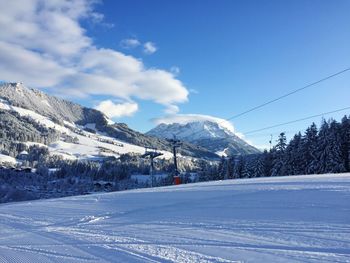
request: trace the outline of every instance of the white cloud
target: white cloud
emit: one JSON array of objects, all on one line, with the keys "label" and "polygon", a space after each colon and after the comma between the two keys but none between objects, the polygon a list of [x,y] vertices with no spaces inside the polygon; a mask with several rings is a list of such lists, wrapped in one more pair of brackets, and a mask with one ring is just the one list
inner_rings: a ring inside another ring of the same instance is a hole
[{"label": "white cloud", "polygon": [[4,41],[10,44],[15,44],[19,45],[24,49],[30,50],[56,58],[74,56],[83,49],[91,45],[91,39],[85,36],[85,31],[79,24],[80,19],[86,17],[90,17],[92,13],[91,9],[92,7],[91,1],[84,1],[80,0],[72,1],[65,1],[21,0],[19,1],[0,1],[0,8],[2,12],[0,19],[1,34],[0,32],[0,40]]},{"label": "white cloud", "polygon": [[134,38],[129,38],[131,39],[124,39],[120,41],[120,46],[125,49],[130,49],[138,47],[140,45],[141,45],[140,41],[138,39]]},{"label": "white cloud", "polygon": [[179,107],[175,105],[169,105],[164,111],[164,113],[168,115],[171,115],[175,114],[179,112]]},{"label": "white cloud", "polygon": [[178,76],[180,73],[180,68],[176,66],[172,66],[170,69],[170,72],[173,73],[174,76]]},{"label": "white cloud", "polygon": [[[148,55],[155,53],[158,49],[155,44],[155,43],[149,41],[144,43],[141,43],[138,39],[134,38],[129,38],[121,40],[119,44],[121,48],[126,49],[133,49],[138,47],[142,45],[143,49],[143,52]],[[172,72],[172,69],[169,70]],[[178,74],[173,74],[176,75]]]},{"label": "white cloud", "polygon": [[[172,72],[154,68],[146,68],[142,61],[132,56],[126,55],[113,49],[97,47],[81,25],[82,20],[90,20],[95,23],[103,21],[103,15],[94,12],[95,0],[66,0],[56,1],[34,0],[19,0],[17,1],[0,1],[0,8],[2,12],[0,19],[0,78],[5,81],[20,81],[30,86],[38,88],[50,88],[54,94],[63,94],[67,97],[72,96],[88,97],[99,94],[109,96],[113,99],[122,99],[126,101],[131,101],[135,98],[147,100],[164,105],[166,109],[175,109],[177,103],[187,102],[189,92],[180,80],[178,80]],[[156,48],[152,42],[146,42],[143,47],[150,53],[155,52]],[[134,45],[138,43],[134,41]]]},{"label": "white cloud", "polygon": [[179,80],[175,79],[172,74],[164,70],[152,69],[146,69],[141,61],[119,52],[108,49],[91,49],[83,54],[78,65],[79,73],[69,77],[69,84],[67,87],[67,93],[74,87],[73,91],[80,90],[84,93],[95,95],[95,94],[108,95],[120,98],[127,99],[134,97],[141,99],[154,101],[167,107],[170,105],[187,101],[188,91]]},{"label": "white cloud", "polygon": [[198,93],[200,92],[195,89],[189,89],[189,92],[193,94],[200,94]]},{"label": "white cloud", "polygon": [[19,45],[0,41],[0,76],[2,80],[24,82],[28,85],[33,86],[45,87],[54,86],[64,78],[73,72],[72,69],[63,67],[52,59],[45,57],[45,55],[26,49]]},{"label": "white cloud", "polygon": [[169,115],[164,117],[158,118],[153,119],[153,122],[158,125],[162,123],[167,124],[178,123],[182,124],[186,124],[190,122],[199,121],[209,121],[218,123],[221,127],[225,128],[232,132],[236,134],[232,123],[224,119],[223,119],[208,115],[192,114],[177,114],[175,115]]},{"label": "white cloud", "polygon": [[144,53],[147,54],[152,54],[156,52],[157,50],[157,49],[156,45],[152,42],[147,42],[143,44],[144,48]]},{"label": "white cloud", "polygon": [[188,91],[179,80],[175,79],[172,74],[168,72],[163,70],[153,69],[142,71],[135,83],[138,89],[137,93],[140,98],[145,99],[152,99],[161,104],[167,105],[187,101]]},{"label": "white cloud", "polygon": [[126,116],[131,116],[136,112],[138,111],[138,104],[134,102],[128,102],[115,104],[110,100],[106,100],[101,102],[94,108],[102,112],[107,116],[110,118],[118,118]]}]

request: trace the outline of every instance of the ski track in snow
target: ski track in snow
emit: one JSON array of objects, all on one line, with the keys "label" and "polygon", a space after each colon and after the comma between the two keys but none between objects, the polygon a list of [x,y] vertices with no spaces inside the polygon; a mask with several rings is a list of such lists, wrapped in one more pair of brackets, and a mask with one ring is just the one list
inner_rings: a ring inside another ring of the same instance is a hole
[{"label": "ski track in snow", "polygon": [[212,182],[148,189],[140,189],[122,192],[4,204],[0,205],[0,262],[169,262],[350,262],[350,174],[339,174],[247,179]]}]

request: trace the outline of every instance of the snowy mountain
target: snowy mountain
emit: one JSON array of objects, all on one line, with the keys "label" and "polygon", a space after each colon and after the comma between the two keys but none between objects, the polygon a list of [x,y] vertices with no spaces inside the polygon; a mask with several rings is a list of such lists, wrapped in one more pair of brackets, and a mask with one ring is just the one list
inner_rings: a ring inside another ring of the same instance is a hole
[{"label": "snowy mountain", "polygon": [[185,123],[160,124],[156,127],[148,132],[146,134],[160,138],[173,138],[174,134],[179,139],[205,148],[220,155],[252,154],[259,153],[259,150],[252,146],[236,135],[233,131],[219,123],[214,121],[202,120],[204,121],[197,121]]},{"label": "snowy mountain", "polygon": [[[11,150],[20,148],[12,144],[40,145],[48,148],[51,154],[56,154],[68,159],[85,158],[96,158],[108,156],[118,156],[124,153],[144,153],[145,146],[163,151],[165,159],[172,156],[170,143],[165,140],[153,137],[133,130],[123,123],[115,123],[107,118],[104,113],[57,97],[48,95],[35,89],[28,88],[21,83],[5,83],[0,86],[0,153],[13,157],[17,155]],[[203,148],[188,143],[182,146],[179,153],[184,156],[207,158],[217,158],[217,155]]]},{"label": "snowy mountain", "polygon": [[94,109],[83,107],[75,103],[53,96],[48,95],[36,89],[28,88],[22,83],[5,83],[0,86],[0,98],[1,98],[11,105],[33,111],[41,115],[60,122],[66,121],[71,123],[75,123],[83,125],[87,123],[93,123],[97,122],[102,124],[110,121],[100,112]]}]

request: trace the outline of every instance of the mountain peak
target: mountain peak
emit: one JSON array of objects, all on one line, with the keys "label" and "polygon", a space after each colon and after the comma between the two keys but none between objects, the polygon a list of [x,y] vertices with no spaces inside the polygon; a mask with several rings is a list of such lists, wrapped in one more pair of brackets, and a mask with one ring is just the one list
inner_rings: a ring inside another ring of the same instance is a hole
[{"label": "mountain peak", "polygon": [[179,139],[185,141],[201,146],[209,150],[223,155],[242,154],[250,154],[260,152],[256,148],[250,145],[234,133],[232,126],[222,125],[222,122],[213,120],[196,120],[180,123],[171,123],[169,124],[163,123],[146,133],[149,135],[161,138],[169,139],[175,136]]},{"label": "mountain peak", "polygon": [[235,136],[233,131],[225,127],[221,126],[218,122],[206,120],[198,120],[184,123],[174,123],[168,124],[162,123],[147,133],[159,137],[168,138],[172,138],[175,136],[181,140],[190,141],[202,139],[219,138],[225,138],[231,136]]},{"label": "mountain peak", "polygon": [[22,82],[3,82],[0,84],[0,88],[3,89],[11,89],[12,91],[16,90],[14,91],[19,91],[25,89],[26,89],[26,88]]}]

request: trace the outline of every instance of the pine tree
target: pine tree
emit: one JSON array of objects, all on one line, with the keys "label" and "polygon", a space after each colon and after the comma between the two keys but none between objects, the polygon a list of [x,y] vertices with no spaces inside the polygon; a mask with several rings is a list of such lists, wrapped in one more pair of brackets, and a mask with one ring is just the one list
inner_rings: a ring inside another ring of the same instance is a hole
[{"label": "pine tree", "polygon": [[273,161],[274,149],[273,149],[268,152],[267,153],[266,149],[262,155],[263,162],[264,168],[264,176],[271,176],[273,165]]},{"label": "pine tree", "polygon": [[341,129],[341,125],[334,120],[333,119],[330,123],[329,128],[328,141],[327,148],[326,148],[328,152],[328,159],[326,163],[326,172],[336,173],[345,172],[346,170],[343,157],[342,150]]},{"label": "pine tree", "polygon": [[318,166],[317,173],[324,173],[341,172],[345,171],[344,163],[342,158],[341,147],[341,140],[340,133],[339,124],[333,120],[329,122],[323,121],[319,133],[317,150],[319,158],[318,159]]},{"label": "pine tree", "polygon": [[326,165],[328,158],[328,151],[327,147],[328,141],[329,127],[329,123],[325,120],[323,118],[322,123],[320,129],[318,133],[317,141],[316,154],[316,162],[314,161],[315,165],[313,166],[314,168],[314,173],[319,174],[326,173]]},{"label": "pine tree", "polygon": [[272,172],[271,176],[280,176],[287,175],[286,172],[285,152],[285,150],[287,146],[285,133],[283,132],[281,133],[280,133],[276,146],[273,148],[275,149],[273,159],[273,163]]},{"label": "pine tree", "polygon": [[234,157],[230,157],[227,161],[227,172],[226,170],[227,174],[226,177],[227,179],[231,179],[233,178],[234,170],[235,160],[234,162]]},{"label": "pine tree", "polygon": [[318,146],[318,131],[317,127],[315,123],[311,123],[313,124],[309,127],[307,129],[304,136],[301,147],[301,151],[303,154],[303,160],[305,163],[303,174],[313,174],[317,173],[318,161],[318,154],[317,150]]},{"label": "pine tree", "polygon": [[265,164],[266,166],[265,159],[266,158],[265,156],[267,152],[266,149],[263,154],[260,154],[256,157],[255,162],[254,169],[254,173],[253,177],[262,177],[267,176],[269,175],[265,174]]},{"label": "pine tree", "polygon": [[287,147],[285,152],[286,172],[287,175],[291,175],[302,174],[304,169],[304,164],[301,149],[302,140],[302,136],[300,132],[297,134],[295,134],[293,138],[289,143]]},{"label": "pine tree", "polygon": [[279,138],[278,138],[276,146],[275,145],[276,150],[282,153],[284,153],[285,150],[287,146],[286,137],[285,132],[281,132],[283,133],[280,133]]},{"label": "pine tree", "polygon": [[342,118],[341,125],[340,137],[341,143],[341,148],[342,158],[344,163],[344,167],[346,171],[346,172],[350,172],[350,117],[349,119],[346,115]]},{"label": "pine tree", "polygon": [[242,173],[242,178],[249,178],[254,177],[254,174],[255,160],[254,156],[246,156],[245,159],[246,159],[243,166]]},{"label": "pine tree", "polygon": [[245,165],[245,162],[244,157],[240,156],[235,159],[235,163],[233,173],[233,178],[242,178],[243,176],[243,169]]},{"label": "pine tree", "polygon": [[227,173],[227,164],[228,160],[223,156],[222,155],[218,168],[218,173],[215,177],[214,180],[222,180],[226,177]]}]

